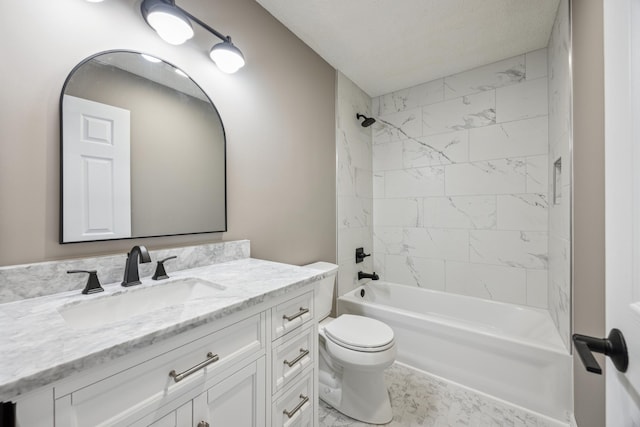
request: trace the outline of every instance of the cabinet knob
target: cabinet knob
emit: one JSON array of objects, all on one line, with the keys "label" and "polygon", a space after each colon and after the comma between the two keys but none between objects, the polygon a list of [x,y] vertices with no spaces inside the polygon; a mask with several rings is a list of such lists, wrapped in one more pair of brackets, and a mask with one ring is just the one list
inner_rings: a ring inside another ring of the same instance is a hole
[{"label": "cabinet knob", "polygon": [[197,425],[197,427],[210,427],[209,423],[205,421],[200,421]]}]

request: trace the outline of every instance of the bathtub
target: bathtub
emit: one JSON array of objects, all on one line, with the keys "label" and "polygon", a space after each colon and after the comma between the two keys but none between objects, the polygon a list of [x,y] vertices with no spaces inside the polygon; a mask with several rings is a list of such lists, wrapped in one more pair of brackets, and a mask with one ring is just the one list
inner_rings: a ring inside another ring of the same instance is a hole
[{"label": "bathtub", "polygon": [[571,374],[571,358],[564,346],[548,312],[544,310],[485,300],[415,287],[377,281],[360,287],[338,298],[337,309],[339,314],[347,313],[367,316],[383,321],[394,329],[398,352],[397,361],[455,382],[558,420],[565,420],[572,407]]}]

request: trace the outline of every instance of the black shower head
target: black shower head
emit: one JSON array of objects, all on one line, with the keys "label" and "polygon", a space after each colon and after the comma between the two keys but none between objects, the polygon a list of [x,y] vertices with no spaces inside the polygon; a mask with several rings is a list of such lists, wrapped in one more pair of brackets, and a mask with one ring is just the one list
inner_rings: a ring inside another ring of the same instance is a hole
[{"label": "black shower head", "polygon": [[377,121],[373,118],[367,118],[367,117],[363,115],[358,113],[357,115],[357,119],[365,118],[363,119],[365,120],[361,123],[362,127],[368,127]]}]

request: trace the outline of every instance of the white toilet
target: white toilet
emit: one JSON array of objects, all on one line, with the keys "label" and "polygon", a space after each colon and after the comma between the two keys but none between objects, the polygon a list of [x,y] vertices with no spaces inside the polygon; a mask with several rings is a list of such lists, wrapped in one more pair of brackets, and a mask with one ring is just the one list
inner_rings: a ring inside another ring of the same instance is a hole
[{"label": "white toilet", "polygon": [[390,401],[384,378],[384,369],[392,364],[396,356],[396,347],[393,330],[387,325],[377,320],[361,316],[344,314],[334,319],[330,317],[334,292],[334,287],[338,266],[334,264],[323,262],[317,262],[303,267],[332,273],[330,276],[318,282],[315,293],[315,306],[316,314],[320,320],[319,327],[319,395],[322,400],[337,410],[359,421],[374,424],[384,424],[392,421],[392,413]]}]

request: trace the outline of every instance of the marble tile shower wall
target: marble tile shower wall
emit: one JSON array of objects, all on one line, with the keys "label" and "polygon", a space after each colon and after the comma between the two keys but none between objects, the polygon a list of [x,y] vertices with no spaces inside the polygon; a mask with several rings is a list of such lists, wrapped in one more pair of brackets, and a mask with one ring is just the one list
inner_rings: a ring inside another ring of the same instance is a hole
[{"label": "marble tile shower wall", "polygon": [[[571,318],[571,183],[572,160],[571,149],[572,133],[571,110],[571,96],[570,45],[569,10],[568,0],[561,0],[548,47],[549,103],[549,193],[551,197],[549,217],[549,281],[548,304],[549,311],[566,346],[570,350]],[[552,165],[559,161],[561,170],[557,172]],[[556,197],[553,198],[555,177],[557,179]]]},{"label": "marble tile shower wall", "polygon": [[373,213],[374,267],[385,280],[507,302],[547,308],[548,174],[548,132],[547,51],[542,49],[375,98],[371,106],[378,120],[373,131]]},{"label": "marble tile shower wall", "polygon": [[344,75],[337,71],[337,102],[336,111],[337,133],[337,214],[338,222],[337,249],[339,266],[338,281],[338,295],[341,295],[357,287],[357,270],[372,272],[371,257],[365,258],[364,263],[355,264],[355,248],[364,247],[366,254],[373,250],[372,237],[372,168],[371,128],[363,128],[355,117],[357,113],[371,116],[371,98]]}]

